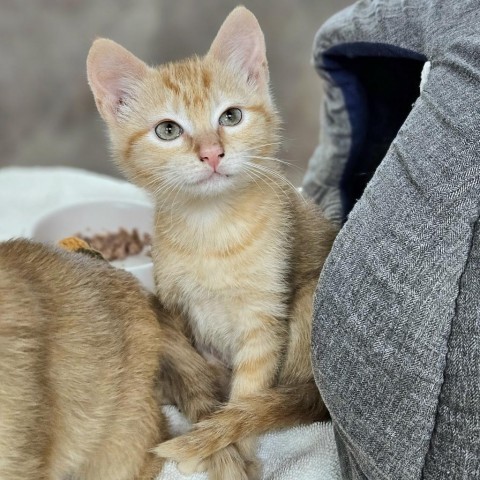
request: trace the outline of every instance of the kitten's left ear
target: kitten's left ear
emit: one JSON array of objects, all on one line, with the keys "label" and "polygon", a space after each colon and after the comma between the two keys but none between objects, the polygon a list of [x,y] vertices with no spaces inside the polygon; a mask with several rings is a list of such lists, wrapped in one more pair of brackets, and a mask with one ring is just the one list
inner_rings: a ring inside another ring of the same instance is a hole
[{"label": "kitten's left ear", "polygon": [[89,84],[93,93],[98,109],[105,121],[116,121],[123,107],[128,104],[129,99],[134,97],[139,84],[148,73],[149,68],[146,64],[120,45],[110,39],[100,38],[94,41],[87,58],[87,73]]},{"label": "kitten's left ear", "polygon": [[266,89],[268,85],[269,77],[264,36],[256,17],[245,7],[241,6],[234,9],[225,20],[211,46],[208,54],[229,65],[240,73],[245,71],[248,81],[262,89]]}]

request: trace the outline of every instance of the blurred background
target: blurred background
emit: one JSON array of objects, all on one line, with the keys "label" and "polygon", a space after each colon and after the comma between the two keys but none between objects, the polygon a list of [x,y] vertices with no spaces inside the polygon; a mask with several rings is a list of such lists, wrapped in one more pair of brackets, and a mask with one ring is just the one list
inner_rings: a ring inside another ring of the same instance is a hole
[{"label": "blurred background", "polygon": [[89,47],[96,36],[105,36],[113,39],[150,64],[156,64],[206,52],[218,29],[227,15],[237,4],[242,3],[256,15],[265,34],[273,91],[283,122],[284,145],[280,157],[294,164],[287,173],[293,183],[300,185],[309,158],[317,144],[319,131],[319,110],[322,88],[320,80],[311,64],[311,50],[315,33],[324,21],[337,11],[351,4],[354,0],[244,0],[173,0],[34,0],[0,0],[0,166],[46,166],[62,165],[78,167],[115,176],[120,176],[110,159],[105,129],[98,115],[86,81],[85,62]]}]

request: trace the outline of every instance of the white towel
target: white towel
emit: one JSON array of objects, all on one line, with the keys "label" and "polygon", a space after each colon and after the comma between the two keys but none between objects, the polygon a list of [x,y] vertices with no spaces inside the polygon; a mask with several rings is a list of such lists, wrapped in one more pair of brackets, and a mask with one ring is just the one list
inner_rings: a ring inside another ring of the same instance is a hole
[{"label": "white towel", "polygon": [[[28,236],[35,221],[41,216],[58,207],[72,204],[80,200],[96,200],[111,199],[148,201],[146,194],[134,186],[124,181],[80,170],[68,168],[10,168],[0,169],[0,240],[22,236]],[[341,480],[338,458],[331,423],[327,422],[292,428],[266,434],[260,438],[258,454],[263,464],[263,480]],[[206,474],[195,474],[187,477],[179,473],[173,462],[168,462],[158,480],[207,480]],[[172,432],[178,434],[188,430],[189,425],[174,407],[166,407],[164,410],[170,421]]]},{"label": "white towel", "polygon": [[[258,454],[263,466],[263,480],[340,480],[341,478],[336,447],[331,422],[323,422],[276,431],[264,435],[260,438]],[[183,475],[178,471],[174,462],[168,461],[157,480],[208,480],[207,474],[199,473],[189,476]],[[174,406],[164,407],[164,412],[168,417],[172,433],[178,435],[189,430],[190,425]]]}]

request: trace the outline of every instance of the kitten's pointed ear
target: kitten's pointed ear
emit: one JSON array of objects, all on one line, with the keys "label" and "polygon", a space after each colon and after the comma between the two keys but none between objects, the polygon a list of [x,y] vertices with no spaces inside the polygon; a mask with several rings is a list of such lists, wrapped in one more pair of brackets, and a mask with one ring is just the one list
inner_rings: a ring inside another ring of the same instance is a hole
[{"label": "kitten's pointed ear", "polygon": [[211,46],[208,54],[223,62],[232,66],[235,70],[246,73],[248,81],[263,89],[267,88],[269,79],[268,68],[264,36],[256,17],[245,7],[241,6],[234,9],[225,20]]},{"label": "kitten's pointed ear", "polygon": [[87,71],[88,81],[92,91],[99,111],[105,121],[115,121],[124,106],[128,105],[128,100],[134,96],[139,83],[147,74],[149,67],[127,50],[112,40],[100,38],[94,41],[87,58]]}]

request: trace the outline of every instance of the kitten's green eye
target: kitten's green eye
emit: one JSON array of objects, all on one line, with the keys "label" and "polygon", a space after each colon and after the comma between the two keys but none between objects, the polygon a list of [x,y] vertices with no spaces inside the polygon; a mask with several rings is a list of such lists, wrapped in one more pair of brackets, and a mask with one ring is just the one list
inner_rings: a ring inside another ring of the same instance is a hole
[{"label": "kitten's green eye", "polygon": [[239,124],[242,119],[242,112],[240,109],[236,108],[228,108],[219,118],[219,124],[223,126],[234,126],[238,124]]},{"label": "kitten's green eye", "polygon": [[179,137],[183,133],[183,129],[176,123],[172,121],[164,121],[157,125],[155,129],[156,135],[161,139],[167,141],[173,140]]}]

